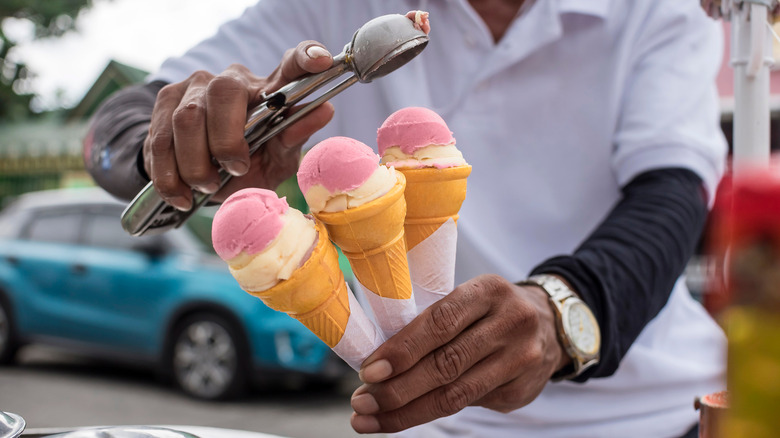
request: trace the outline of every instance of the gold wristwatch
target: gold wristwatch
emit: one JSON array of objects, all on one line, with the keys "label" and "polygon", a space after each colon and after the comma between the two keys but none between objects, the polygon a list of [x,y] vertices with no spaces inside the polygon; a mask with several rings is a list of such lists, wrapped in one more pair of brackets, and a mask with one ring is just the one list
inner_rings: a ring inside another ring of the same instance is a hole
[{"label": "gold wristwatch", "polygon": [[540,287],[547,293],[556,318],[556,327],[559,340],[567,354],[572,358],[572,364],[555,373],[552,377],[553,381],[571,379],[579,375],[588,368],[598,363],[601,339],[598,323],[589,307],[560,279],[551,275],[542,274],[530,276],[527,280],[519,282],[518,285],[535,285]]}]

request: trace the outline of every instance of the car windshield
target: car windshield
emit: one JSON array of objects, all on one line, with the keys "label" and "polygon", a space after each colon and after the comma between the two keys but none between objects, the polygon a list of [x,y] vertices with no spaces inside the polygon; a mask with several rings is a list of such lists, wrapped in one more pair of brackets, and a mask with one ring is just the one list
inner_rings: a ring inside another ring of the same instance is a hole
[{"label": "car windshield", "polygon": [[0,212],[0,237],[19,237],[31,240],[58,243],[74,243],[81,241],[92,246],[121,249],[133,249],[149,245],[155,241],[163,242],[164,246],[183,254],[214,254],[210,240],[211,222],[213,214],[209,209],[204,209],[204,214],[196,214],[182,227],[158,236],[132,237],[121,228],[120,219],[124,204],[92,189],[39,192],[24,195],[8,205]]}]

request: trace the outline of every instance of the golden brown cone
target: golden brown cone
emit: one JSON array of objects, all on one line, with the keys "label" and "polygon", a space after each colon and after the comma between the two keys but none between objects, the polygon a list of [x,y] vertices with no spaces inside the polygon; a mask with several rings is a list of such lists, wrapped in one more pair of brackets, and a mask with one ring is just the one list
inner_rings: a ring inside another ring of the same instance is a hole
[{"label": "golden brown cone", "polygon": [[338,253],[328,238],[326,229],[322,223],[317,222],[318,240],[308,260],[287,279],[264,291],[246,291],[259,298],[270,308],[287,313],[302,323],[328,345],[331,349],[340,341],[345,331],[350,314],[348,290],[338,263]]},{"label": "golden brown cone", "polygon": [[360,283],[374,293],[384,298],[407,299],[412,298],[412,289],[406,254],[406,246],[404,236],[404,220],[406,213],[406,206],[404,198],[405,178],[401,173],[396,172],[397,182],[388,193],[377,199],[357,207],[338,212],[321,212],[313,214],[326,225],[331,240],[339,246],[349,261],[355,275]]},{"label": "golden brown cone", "polygon": [[431,235],[445,222],[451,218],[456,222],[459,216],[459,211],[466,195],[467,178],[473,169],[469,165],[446,168],[397,169],[406,176],[407,185],[404,194],[407,206],[407,212],[405,222],[405,228],[407,251],[411,249]]}]

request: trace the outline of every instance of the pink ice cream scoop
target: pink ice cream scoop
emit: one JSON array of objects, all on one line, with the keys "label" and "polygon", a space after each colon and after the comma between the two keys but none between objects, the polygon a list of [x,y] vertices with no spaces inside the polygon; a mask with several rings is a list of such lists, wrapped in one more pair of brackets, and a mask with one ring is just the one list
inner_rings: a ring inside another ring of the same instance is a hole
[{"label": "pink ice cream scoop", "polygon": [[330,192],[345,192],[355,189],[368,180],[377,169],[380,158],[371,148],[359,141],[351,138],[338,136],[329,138],[315,145],[304,157],[299,168],[297,175],[299,185],[304,195],[315,185],[321,185]]},{"label": "pink ice cream scoop", "polygon": [[393,170],[381,165],[380,158],[371,148],[359,141],[346,137],[332,137],[315,145],[303,158],[297,176],[300,188],[312,212],[331,211],[341,211],[367,203],[387,193],[395,184],[397,179]]},{"label": "pink ice cream scoop", "polygon": [[251,188],[241,190],[230,196],[221,206],[215,215],[212,227],[212,241],[214,249],[221,258],[226,261],[232,259],[243,252],[250,255],[262,252],[279,234],[284,226],[283,215],[290,209],[285,198],[279,198],[275,192],[263,189]]},{"label": "pink ice cream scoop", "polygon": [[455,140],[445,121],[435,112],[429,109],[421,107],[407,107],[395,112],[388,117],[378,130],[377,139],[379,153],[383,156],[388,148],[396,146],[400,148],[402,152],[408,155],[413,155],[416,150],[432,145],[443,145],[454,144]]}]

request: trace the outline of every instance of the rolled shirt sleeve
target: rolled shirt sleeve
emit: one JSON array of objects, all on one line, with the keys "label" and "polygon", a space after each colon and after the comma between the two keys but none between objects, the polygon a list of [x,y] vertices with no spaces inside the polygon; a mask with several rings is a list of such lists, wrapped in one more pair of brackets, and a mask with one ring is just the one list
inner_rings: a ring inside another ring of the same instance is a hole
[{"label": "rolled shirt sleeve", "polygon": [[643,26],[633,36],[636,40],[631,56],[635,58],[631,64],[633,71],[629,72],[615,136],[612,162],[619,184],[623,186],[641,173],[657,168],[682,167],[692,170],[702,178],[711,202],[723,171],[727,148],[719,123],[718,96],[715,81],[720,65],[723,47],[722,33],[718,24],[707,17],[695,2],[679,2],[673,15],[660,9],[669,6],[657,1],[649,10]]}]

